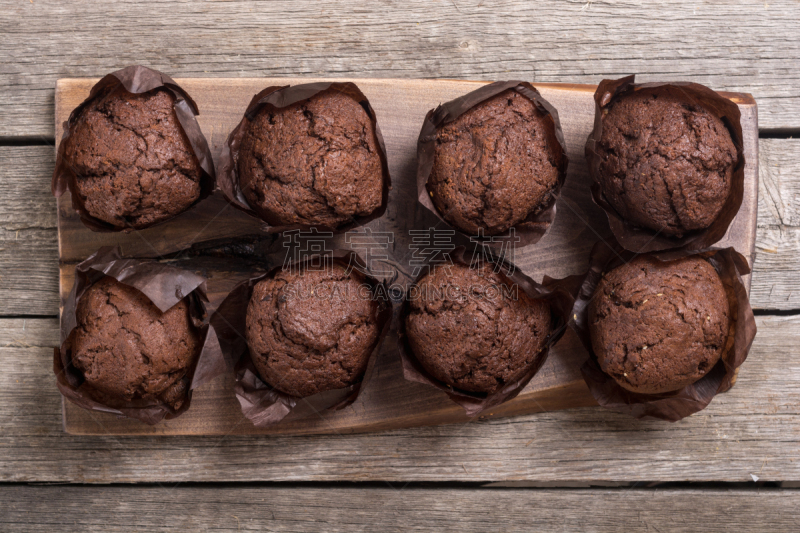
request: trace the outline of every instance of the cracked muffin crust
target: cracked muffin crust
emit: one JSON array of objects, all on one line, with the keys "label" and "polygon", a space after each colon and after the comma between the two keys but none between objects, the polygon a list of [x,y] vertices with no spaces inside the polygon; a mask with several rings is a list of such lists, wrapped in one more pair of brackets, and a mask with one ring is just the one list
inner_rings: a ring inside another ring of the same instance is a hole
[{"label": "cracked muffin crust", "polygon": [[74,193],[90,215],[118,228],[144,228],[173,217],[187,209],[199,198],[201,191],[201,168],[180,125],[173,107],[176,98],[167,89],[160,89],[140,94],[132,94],[119,87],[103,98],[99,99],[83,111],[66,143],[65,156],[76,176]]},{"label": "cracked muffin crust", "polygon": [[552,127],[546,115],[540,111],[532,101],[514,90],[507,90],[477,105],[437,131],[433,164],[426,186],[436,209],[447,222],[468,235],[477,235],[480,228],[485,235],[498,235],[546,207],[558,186],[560,150],[548,143],[548,128]]},{"label": "cracked muffin crust", "polygon": [[409,292],[409,310],[405,320],[406,335],[411,349],[419,362],[433,377],[455,388],[466,391],[492,393],[522,377],[528,372],[545,345],[550,332],[552,320],[549,304],[545,300],[532,299],[519,288],[513,291],[513,282],[503,275],[492,271],[493,265],[484,264],[477,268],[456,264],[446,267],[438,267],[419,281],[416,290]]},{"label": "cracked muffin crust", "polygon": [[348,272],[346,267],[333,263],[322,269],[279,270],[273,276],[262,280],[255,285],[248,305],[246,317],[246,338],[252,361],[262,379],[276,389],[292,396],[304,397],[328,390],[344,388],[357,383],[363,377],[369,358],[379,339],[380,329],[378,321],[379,303],[370,297],[371,292],[363,290],[365,281],[357,271]]},{"label": "cracked muffin crust", "polygon": [[355,217],[370,215],[381,206],[383,189],[383,169],[374,127],[365,109],[352,97],[333,90],[326,90],[309,99],[284,108],[265,107],[252,120],[242,139],[237,162],[239,185],[250,206],[262,219],[275,226],[295,225],[322,225],[333,228],[340,227]]},{"label": "cracked muffin crust", "polygon": [[197,329],[192,324],[187,304],[183,299],[164,314],[142,293],[109,277],[104,277],[86,290],[79,302],[76,312],[77,325],[73,345],[72,363],[83,375],[96,400],[111,407],[123,407],[132,400],[148,400],[157,398],[177,410],[185,400],[188,384],[184,378],[198,355],[202,343]]},{"label": "cracked muffin crust", "polygon": [[607,273],[599,283],[589,307],[589,324],[592,346],[602,370],[628,391],[646,394],[658,394],[680,389],[702,378],[719,360],[727,341],[730,321],[729,305],[724,286],[712,265],[702,258],[694,256],[668,262],[661,262],[646,256],[640,257]]},{"label": "cracked muffin crust", "polygon": [[601,160],[597,178],[605,198],[621,217],[632,223],[670,236],[681,237],[688,232],[709,228],[720,213],[730,193],[737,152],[729,131],[721,119],[702,107],[674,96],[643,89],[623,96],[611,103],[603,118],[602,135],[597,147]]}]

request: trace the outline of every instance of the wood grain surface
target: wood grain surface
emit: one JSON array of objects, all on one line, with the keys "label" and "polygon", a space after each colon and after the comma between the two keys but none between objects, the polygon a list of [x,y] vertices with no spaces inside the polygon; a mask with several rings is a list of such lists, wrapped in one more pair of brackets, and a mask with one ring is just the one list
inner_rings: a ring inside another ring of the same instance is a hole
[{"label": "wood grain surface", "polygon": [[[232,376],[223,377],[194,392],[191,409],[181,417],[152,426],[106,414],[88,412],[66,401],[64,407],[64,428],[71,434],[143,434],[188,435],[349,433],[468,421],[462,409],[433,388],[404,381],[395,345],[396,331],[393,327],[382,347],[374,372],[354,405],[339,411],[308,411],[302,419],[282,422],[268,428],[254,428],[243,416],[232,391]],[[374,108],[385,140],[393,183],[386,215],[368,225],[374,232],[392,232],[394,245],[388,250],[389,263],[399,270],[396,282],[404,291],[413,274],[409,230],[444,226],[417,202],[415,170],[417,137],[426,111],[477,88],[484,83],[435,80],[359,80],[358,84]],[[591,202],[583,148],[594,121],[594,86],[540,84],[536,86],[558,111],[571,164],[553,228],[538,244],[515,250],[513,260],[525,273],[539,280],[546,274],[554,278],[584,271],[590,248],[599,240],[609,238],[605,215]],[[128,256],[151,257],[204,246],[203,241],[226,242],[241,237],[260,233],[260,223],[226,204],[217,192],[217,196],[163,225],[127,234],[93,232],[84,227],[72,208],[68,193],[59,199],[59,247],[61,267],[61,296],[64,301],[71,290],[75,264],[103,246],[119,244]],[[578,370],[587,355],[572,330],[552,350],[542,369],[517,397],[482,416],[496,417],[595,405]],[[196,100],[201,113],[198,120],[216,157],[253,95],[265,87],[317,81],[313,79],[186,79],[175,80]],[[750,95],[725,94],[741,106],[745,148],[745,196],[741,209],[720,246],[733,246],[750,259],[755,243],[758,182],[757,112]],[[212,307],[221,302],[234,283],[249,276],[239,257],[200,264],[192,258],[180,264],[208,276]],[[70,113],[87,95],[95,80],[59,79],[56,90],[56,140],[62,137],[61,126]],[[269,268],[286,256],[281,237],[271,240],[253,257]],[[330,248],[351,248],[340,235],[330,242]]]},{"label": "wood grain surface", "polygon": [[362,488],[200,487],[2,487],[0,494],[6,508],[0,519],[0,528],[40,532],[42,524],[65,525],[64,516],[70,517],[69,528],[83,532],[110,531],[264,531],[280,532],[318,530],[333,532],[371,531],[400,532],[424,530],[463,532],[506,531],[580,531],[604,531],[693,533],[699,529],[709,533],[751,530],[754,526],[762,531],[779,532],[796,531],[795,515],[786,511],[800,504],[800,490],[605,489],[587,490],[518,489],[404,488],[390,484]]},{"label": "wood grain surface", "polygon": [[52,139],[53,89],[57,78],[100,76],[129,64],[140,63],[166,72],[175,77],[262,77],[295,76],[366,78],[400,78],[521,79],[533,82],[599,83],[600,79],[638,73],[644,81],[687,80],[706,84],[716,89],[752,93],[760,103],[762,128],[800,128],[800,98],[797,60],[800,55],[800,5],[794,0],[722,0],[711,2],[610,0],[384,0],[366,3],[353,0],[298,4],[295,0],[191,2],[179,0],[135,0],[120,2],[37,0],[1,0],[0,17],[0,134]]},{"label": "wood grain surface", "polygon": [[[0,0],[0,366],[0,531],[355,530],[698,531],[796,531],[799,491],[764,486],[800,487],[800,367],[797,362],[800,339],[800,111],[800,2],[793,0],[723,0],[711,2],[616,0],[381,0],[376,2],[277,0],[130,0],[111,2],[40,0]],[[132,63],[144,64],[178,77],[289,77],[506,79],[590,83],[637,72],[640,81],[692,80],[720,89],[754,94],[760,108],[758,224],[751,298],[760,331],[735,388],[718,398],[703,412],[677,423],[638,422],[607,411],[588,408],[355,435],[295,436],[74,436],[63,432],[61,402],[51,370],[52,347],[58,344],[59,279],[56,205],[48,190],[53,167],[54,90],[58,77],[97,77]],[[499,482],[500,490],[479,489],[478,482]],[[655,481],[671,482],[667,488],[641,489]],[[602,488],[635,483],[635,488]]]},{"label": "wood grain surface", "polygon": [[63,433],[60,396],[52,373],[52,347],[58,343],[57,319],[0,319],[0,408],[0,481],[94,483],[260,481],[367,481],[416,482],[454,481],[475,482],[502,481],[536,481],[556,484],[612,482],[753,482],[753,475],[764,481],[800,481],[797,443],[800,438],[800,370],[796,352],[800,342],[800,316],[763,316],[757,318],[758,335],[734,389],[715,398],[707,409],[679,422],[641,421],[602,409],[586,408],[454,424],[352,435],[298,436],[76,436]]}]

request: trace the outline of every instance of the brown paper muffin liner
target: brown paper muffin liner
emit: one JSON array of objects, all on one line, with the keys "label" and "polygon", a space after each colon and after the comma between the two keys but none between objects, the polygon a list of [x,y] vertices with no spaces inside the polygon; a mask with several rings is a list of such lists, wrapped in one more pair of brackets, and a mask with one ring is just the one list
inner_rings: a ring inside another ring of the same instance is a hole
[{"label": "brown paper muffin liner", "polygon": [[[292,86],[270,86],[255,95],[248,106],[242,119],[230,134],[217,162],[217,183],[225,198],[230,204],[263,222],[265,231],[272,233],[315,227],[321,230],[343,233],[351,229],[365,224],[382,216],[386,210],[391,182],[385,145],[377,120],[376,115],[367,98],[353,82],[317,82]],[[331,228],[321,225],[300,225],[274,226],[265,221],[251,208],[240,187],[238,176],[238,159],[241,142],[249,127],[251,121],[266,107],[281,109],[312,98],[318,94],[329,90],[339,92],[348,96],[359,103],[365,110],[373,126],[383,175],[382,200],[380,206],[370,215],[353,217],[351,221],[336,228]]]},{"label": "brown paper muffin liner", "polygon": [[[631,75],[617,80],[602,80],[594,95],[596,107],[594,127],[585,144],[585,155],[593,182],[591,190],[594,202],[604,210],[615,238],[625,249],[640,253],[677,248],[689,250],[699,250],[711,247],[723,238],[741,206],[744,194],[744,172],[745,162],[740,110],[736,104],[705,86],[695,83],[684,82],[635,84],[635,76]],[[629,93],[641,90],[653,90],[660,94],[672,95],[704,108],[721,119],[728,129],[736,148],[738,158],[734,168],[729,196],[718,216],[708,228],[687,233],[681,238],[662,235],[650,229],[636,226],[622,218],[605,198],[599,183],[599,168],[602,158],[596,148],[602,136],[604,116],[608,107],[617,99]]]},{"label": "brown paper muffin liner", "polygon": [[[449,225],[437,210],[430,197],[426,186],[434,163],[435,145],[439,128],[454,121],[467,111],[502,92],[511,89],[526,97],[543,113],[550,119],[551,129],[548,144],[560,148],[559,179],[549,201],[540,211],[529,214],[524,220],[514,225],[514,233],[510,230],[498,235],[486,237],[490,246],[495,247],[502,246],[517,239],[516,246],[524,246],[538,242],[545,234],[554,220],[556,213],[556,203],[566,177],[568,162],[565,143],[557,111],[530,83],[519,81],[499,81],[487,85],[428,111],[419,136],[417,150],[417,190],[419,202],[443,222]],[[464,234],[459,229],[454,227],[457,232]]]},{"label": "brown paper muffin liner", "polygon": [[[56,164],[51,185],[53,196],[60,197],[68,188],[71,192],[73,208],[79,213],[82,222],[91,230],[101,232],[131,232],[133,228],[121,229],[89,214],[75,190],[76,175],[72,164],[65,155],[65,142],[70,136],[77,121],[85,109],[96,100],[103,99],[120,86],[132,94],[142,94],[162,87],[170,91],[175,97],[174,109],[179,123],[201,168],[200,196],[189,209],[210,195],[215,187],[215,171],[211,153],[207,142],[195,118],[199,113],[198,107],[186,91],[179,86],[172,78],[160,72],[143,66],[136,65],[127,67],[107,75],[92,87],[89,97],[71,112],[69,119],[64,123],[64,132],[57,153]],[[146,226],[150,227],[169,221],[171,218]]]},{"label": "brown paper muffin liner", "polygon": [[[54,371],[61,394],[70,401],[85,409],[109,413],[122,417],[134,418],[153,426],[163,419],[172,419],[186,411],[190,405],[192,390],[225,372],[226,365],[215,330],[209,323],[205,278],[188,271],[157,262],[123,258],[119,248],[103,247],[76,267],[74,286],[64,306],[61,317],[61,347],[54,350]],[[186,398],[180,408],[176,410],[157,399],[153,400],[135,400],[120,408],[109,407],[92,398],[82,374],[72,363],[72,350],[73,332],[77,325],[76,310],[79,302],[86,290],[105,276],[109,276],[122,283],[138,290],[164,313],[186,297],[192,322],[201,332],[203,344],[195,362],[184,378],[188,383]]]},{"label": "brown paper muffin liner", "polygon": [[[487,258],[478,247],[468,251],[465,247],[460,246],[451,253],[452,264],[469,266],[486,261],[501,267],[501,275],[516,285],[532,299],[545,299],[550,305],[553,320],[550,333],[544,348],[540,351],[530,369],[521,378],[506,384],[499,390],[491,394],[474,392],[457,389],[435,378],[419,363],[410,346],[405,332],[405,317],[410,313],[407,294],[400,313],[398,329],[398,348],[403,368],[404,378],[408,381],[429,385],[446,393],[452,401],[464,408],[467,416],[474,417],[516,397],[540,369],[549,354],[550,347],[556,344],[565,333],[575,298],[583,276],[576,275],[561,279],[555,279],[545,276],[541,285],[537,283],[510,263],[499,258]],[[415,286],[435,267],[443,268],[446,264],[428,263],[410,286]],[[479,255],[479,259],[474,259],[474,255]]]},{"label": "brown paper muffin liner", "polygon": [[[257,427],[264,428],[286,419],[299,419],[327,410],[339,410],[353,403],[370,377],[382,342],[388,332],[393,312],[393,307],[385,284],[365,274],[364,279],[370,286],[380,306],[377,319],[380,329],[380,333],[369,359],[365,373],[361,381],[348,387],[326,391],[302,398],[290,395],[273,388],[260,377],[252,361],[246,341],[246,320],[247,308],[255,285],[262,280],[274,275],[285,266],[280,265],[240,283],[228,295],[210,319],[218,333],[223,352],[235,371],[234,392],[241,406],[243,415]],[[325,261],[353,267],[362,273],[366,271],[365,263],[354,251],[336,250],[329,255],[314,255],[286,267],[296,267],[310,262]]]},{"label": "brown paper muffin liner", "polygon": [[654,418],[674,422],[704,409],[718,393],[728,390],[732,385],[736,370],[745,360],[756,333],[756,324],[742,277],[750,272],[747,260],[732,248],[699,251],[679,250],[652,252],[647,255],[660,261],[667,262],[696,254],[705,259],[716,269],[726,291],[732,320],[727,343],[717,364],[697,382],[675,391],[659,394],[643,394],[631,392],[618,385],[614,379],[602,371],[591,345],[588,310],[596,288],[605,273],[635,258],[638,254],[625,250],[618,244],[608,245],[599,241],[591,252],[589,269],[585,276],[573,310],[573,327],[590,354],[581,371],[591,393],[601,406],[639,418]]}]

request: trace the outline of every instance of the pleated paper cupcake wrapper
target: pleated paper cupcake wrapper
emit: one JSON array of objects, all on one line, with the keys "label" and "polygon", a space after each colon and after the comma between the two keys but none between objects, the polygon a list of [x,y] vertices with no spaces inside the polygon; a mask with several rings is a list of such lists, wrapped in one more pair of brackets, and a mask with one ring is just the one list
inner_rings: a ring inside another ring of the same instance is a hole
[{"label": "pleated paper cupcake wrapper", "polygon": [[[486,240],[486,244],[492,247],[513,246],[526,246],[538,242],[548,230],[555,218],[556,212],[556,204],[566,177],[568,162],[563,134],[556,109],[529,83],[520,81],[499,81],[484,86],[458,98],[438,106],[427,113],[419,136],[417,151],[417,193],[419,202],[440,220],[449,225],[436,208],[427,189],[427,182],[433,167],[438,130],[445,125],[451,123],[469,110],[491,98],[509,89],[513,90],[530,100],[549,119],[550,127],[548,144],[559,149],[559,171],[557,183],[546,203],[539,211],[531,213],[522,221],[514,225],[514,231],[509,230],[490,238],[467,235],[467,237]],[[457,227],[453,229],[463,234]]]},{"label": "pleated paper cupcake wrapper", "polygon": [[704,409],[718,393],[728,390],[732,385],[737,369],[745,360],[756,333],[756,324],[742,277],[750,272],[747,260],[732,248],[699,251],[679,250],[652,252],[646,255],[660,261],[667,262],[690,256],[698,256],[704,258],[715,268],[725,288],[732,320],[727,342],[719,362],[698,381],[679,390],[660,394],[642,394],[629,391],[620,386],[613,378],[602,371],[592,347],[589,326],[589,304],[600,281],[605,273],[633,259],[636,255],[614,242],[611,246],[599,241],[591,252],[589,269],[585,276],[573,310],[573,327],[589,353],[589,357],[583,365],[581,371],[591,393],[601,406],[639,418],[654,418],[673,422]]},{"label": "pleated paper cupcake wrapper", "polygon": [[[93,231],[104,232],[131,232],[133,228],[121,229],[89,214],[76,190],[75,182],[78,178],[74,170],[74,166],[65,155],[66,141],[72,134],[74,128],[85,109],[95,102],[104,98],[120,87],[132,94],[141,94],[161,88],[167,89],[175,96],[174,110],[179,123],[201,168],[200,196],[187,210],[209,196],[215,188],[215,171],[213,159],[207,142],[195,118],[199,113],[198,107],[186,91],[179,86],[171,77],[152,69],[139,65],[127,67],[107,75],[92,87],[89,97],[74,110],[64,125],[64,133],[59,145],[51,187],[54,196],[60,197],[66,190],[70,190],[73,207],[78,213],[84,225]],[[147,226],[161,224],[174,217]]]},{"label": "pleated paper cupcake wrapper", "polygon": [[242,409],[243,415],[257,427],[264,428],[285,420],[299,419],[318,414],[324,411],[342,409],[353,403],[369,380],[382,343],[388,332],[393,312],[386,285],[363,273],[366,269],[365,263],[355,252],[344,250],[334,250],[331,254],[323,256],[315,255],[289,265],[288,268],[297,268],[306,262],[331,261],[347,267],[355,265],[372,290],[373,295],[379,303],[377,318],[380,332],[369,358],[363,378],[358,382],[348,387],[326,391],[302,398],[282,392],[264,381],[253,364],[246,341],[246,321],[247,307],[256,284],[262,280],[273,276],[285,266],[276,266],[265,273],[261,273],[236,285],[212,316],[211,321],[219,334],[223,352],[230,364],[234,366],[235,378],[234,391]]},{"label": "pleated paper cupcake wrapper", "polygon": [[[190,408],[192,390],[226,372],[226,365],[215,330],[209,323],[205,278],[189,271],[153,261],[123,258],[119,248],[104,247],[76,267],[74,286],[64,306],[61,319],[61,347],[54,350],[54,371],[56,375],[58,388],[64,397],[82,408],[140,420],[152,426],[163,419],[173,419]],[[187,394],[180,408],[176,410],[158,399],[134,400],[123,406],[110,407],[95,399],[85,382],[83,375],[72,363],[72,337],[77,324],[76,310],[81,298],[89,288],[107,275],[143,293],[161,312],[165,312],[186,298],[193,325],[199,329],[203,342],[195,362],[184,378],[187,384]]]},{"label": "pleated paper cupcake wrapper", "polygon": [[[532,299],[544,299],[549,303],[553,320],[549,337],[543,349],[537,353],[533,362],[523,376],[512,382],[507,383],[499,390],[491,394],[466,391],[457,389],[431,375],[419,362],[409,344],[405,329],[405,318],[409,312],[408,296],[401,309],[398,328],[398,349],[402,362],[404,378],[409,381],[429,385],[446,393],[452,401],[464,408],[467,415],[473,417],[482,413],[514,398],[523,390],[545,362],[551,347],[555,345],[565,333],[576,293],[584,276],[572,276],[562,279],[555,279],[545,276],[540,285],[510,263],[499,258],[490,259],[479,249],[468,250],[464,247],[458,247],[451,254],[453,264],[469,266],[486,261],[500,267],[502,277],[509,281],[511,286],[515,285]],[[435,267],[443,267],[443,264],[427,263],[410,286],[415,286]]]},{"label": "pleated paper cupcake wrapper", "polygon": [[[641,253],[671,249],[699,250],[709,248],[722,239],[740,209],[744,195],[744,178],[745,157],[743,151],[743,138],[740,110],[736,104],[703,85],[686,82],[636,84],[634,75],[615,80],[604,80],[599,84],[594,96],[596,110],[594,126],[585,146],[585,155],[593,182],[591,189],[594,202],[603,209],[607,216],[612,232],[621,246],[628,250]],[[671,95],[705,109],[722,120],[729,130],[737,152],[737,157],[732,178],[730,193],[718,216],[707,229],[690,232],[679,238],[659,234],[651,229],[639,227],[625,220],[607,201],[599,184],[599,168],[603,158],[597,149],[603,130],[603,120],[608,108],[617,100],[627,94],[644,90],[651,91],[656,94]]]},{"label": "pleated paper cupcake wrapper", "polygon": [[[313,226],[321,231],[331,231],[335,233],[344,233],[351,229],[364,225],[382,216],[386,211],[391,183],[384,140],[379,128],[376,115],[367,98],[353,82],[317,82],[292,86],[270,86],[255,95],[248,106],[242,119],[229,136],[217,161],[217,183],[225,198],[231,205],[257,219],[261,220],[264,231],[275,233],[287,231],[308,229]],[[280,109],[308,100],[325,91],[335,91],[349,96],[363,107],[373,125],[382,169],[382,198],[380,206],[368,215],[354,217],[348,222],[332,228],[317,224],[273,225],[264,220],[253,210],[243,193],[240,186],[237,166],[242,139],[248,130],[252,120],[265,108]]]}]

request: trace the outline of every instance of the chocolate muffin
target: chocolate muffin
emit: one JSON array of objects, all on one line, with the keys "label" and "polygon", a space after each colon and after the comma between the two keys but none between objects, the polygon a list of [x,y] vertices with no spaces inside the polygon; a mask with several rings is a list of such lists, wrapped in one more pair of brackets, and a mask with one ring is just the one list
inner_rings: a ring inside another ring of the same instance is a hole
[{"label": "chocolate muffin", "polygon": [[201,195],[201,168],[179,123],[173,107],[175,96],[164,88],[140,94],[132,94],[119,87],[103,98],[97,99],[82,111],[70,136],[66,139],[65,156],[76,176],[72,192],[90,215],[117,228],[144,228],[173,217],[190,207]]},{"label": "chocolate muffin", "polygon": [[77,324],[72,345],[72,363],[84,376],[92,396],[100,402],[111,407],[125,407],[130,401],[159,399],[174,409],[179,409],[185,400],[189,384],[185,378],[199,353],[202,343],[198,330],[193,326],[186,301],[182,301],[163,313],[142,293],[109,277],[105,277],[86,290],[79,302],[76,311]]},{"label": "chocolate muffin", "polygon": [[531,368],[549,336],[552,322],[550,307],[546,301],[531,298],[504,275],[494,272],[491,264],[485,264],[475,268],[455,264],[448,267],[438,267],[419,281],[415,289],[409,291],[408,314],[405,318],[406,335],[410,347],[420,364],[435,378],[457,389],[473,392],[492,393],[524,376]]},{"label": "chocolate muffin", "polygon": [[426,186],[436,209],[447,222],[464,233],[476,236],[482,228],[483,235],[498,235],[547,207],[558,186],[561,149],[553,145],[552,125],[549,118],[530,100],[516,91],[509,89],[477,105],[437,130],[433,164]]},{"label": "chocolate muffin", "polygon": [[731,135],[722,120],[697,103],[668,94],[643,89],[625,94],[610,104],[602,123],[602,135],[597,147],[601,160],[596,178],[608,203],[628,222],[670,236],[681,237],[688,232],[708,228],[719,215],[730,193],[737,154]]},{"label": "chocolate muffin", "polygon": [[251,208],[264,220],[274,226],[298,225],[319,225],[334,228],[344,225],[355,217],[370,215],[382,205],[383,171],[375,129],[365,109],[352,97],[334,90],[326,90],[311,98],[283,108],[265,106],[251,121],[242,138],[237,163],[239,185]]},{"label": "chocolate muffin", "polygon": [[719,360],[728,338],[730,314],[725,288],[712,265],[700,257],[692,256],[668,262],[661,262],[647,256],[640,257],[607,273],[598,285],[589,308],[589,324],[592,346],[602,370],[628,391],[646,394],[657,394],[680,389],[702,378]]},{"label": "chocolate muffin", "polygon": [[282,270],[256,284],[247,309],[246,322],[246,338],[252,360],[262,379],[277,390],[296,397],[304,397],[328,390],[344,388],[359,382],[363,377],[369,358],[379,339],[380,331],[378,320],[380,306],[363,287],[365,280],[357,271],[348,272],[346,267],[335,263],[319,270],[301,268],[297,270]]}]

